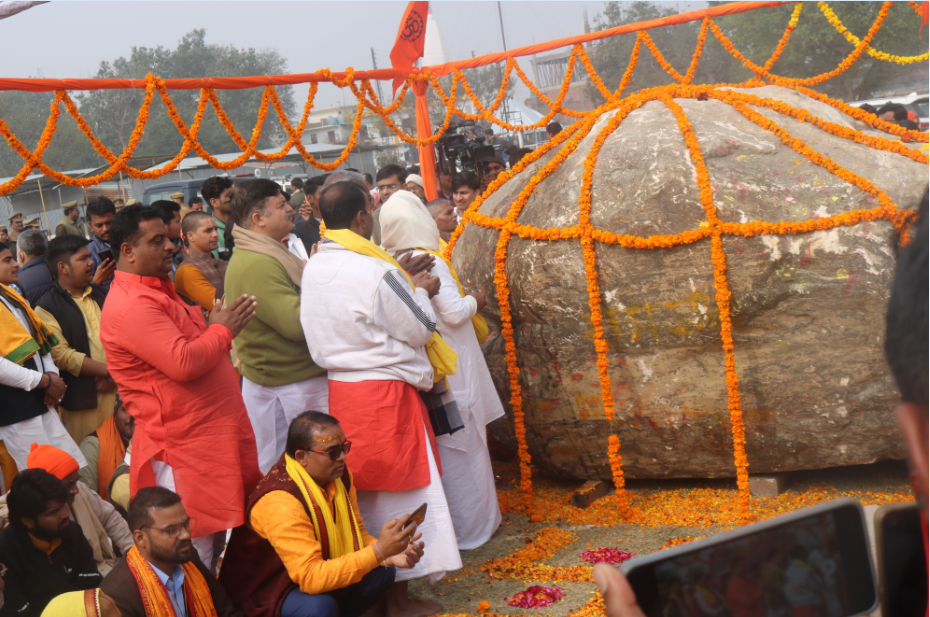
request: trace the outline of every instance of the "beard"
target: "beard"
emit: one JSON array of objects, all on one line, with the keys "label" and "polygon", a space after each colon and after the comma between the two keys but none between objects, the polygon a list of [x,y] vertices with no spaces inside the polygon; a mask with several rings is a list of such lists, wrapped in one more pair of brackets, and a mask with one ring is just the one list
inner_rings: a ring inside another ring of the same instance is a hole
[{"label": "beard", "polygon": [[[177,564],[183,564],[189,562],[192,558],[194,549],[190,540],[183,543],[174,545],[169,548],[158,546],[150,542],[150,549],[152,557],[167,562]],[[182,549],[187,549],[186,554],[182,554]]]},{"label": "beard", "polygon": [[44,526],[36,526],[34,529],[30,530],[30,534],[42,540],[47,541],[63,537],[68,527],[69,522],[66,520],[63,525],[55,529],[50,529]]}]

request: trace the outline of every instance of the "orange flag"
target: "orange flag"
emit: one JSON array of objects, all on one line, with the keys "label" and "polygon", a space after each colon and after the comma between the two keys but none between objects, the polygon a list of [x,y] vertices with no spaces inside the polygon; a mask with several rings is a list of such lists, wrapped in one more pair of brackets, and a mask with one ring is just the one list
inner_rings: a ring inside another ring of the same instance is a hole
[{"label": "orange flag", "polygon": [[922,21],[919,33],[922,34],[923,27],[927,24],[930,19],[930,2],[924,1],[920,4],[922,5],[921,10]]},{"label": "orange flag", "polygon": [[413,1],[409,2],[398,31],[394,46],[390,54],[392,67],[395,71],[393,86],[394,96],[402,84],[416,61],[423,56],[425,40],[429,1]]}]

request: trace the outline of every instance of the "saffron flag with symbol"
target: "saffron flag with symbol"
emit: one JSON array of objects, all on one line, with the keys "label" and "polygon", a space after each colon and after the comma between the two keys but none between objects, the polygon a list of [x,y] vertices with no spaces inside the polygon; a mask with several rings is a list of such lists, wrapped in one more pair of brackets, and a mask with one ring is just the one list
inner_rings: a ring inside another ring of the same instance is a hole
[{"label": "saffron flag with symbol", "polygon": [[393,86],[393,91],[395,96],[398,89],[404,82],[415,62],[424,55],[424,49],[429,1],[411,1],[408,5],[400,25],[394,45],[390,54],[392,67],[395,71]]}]

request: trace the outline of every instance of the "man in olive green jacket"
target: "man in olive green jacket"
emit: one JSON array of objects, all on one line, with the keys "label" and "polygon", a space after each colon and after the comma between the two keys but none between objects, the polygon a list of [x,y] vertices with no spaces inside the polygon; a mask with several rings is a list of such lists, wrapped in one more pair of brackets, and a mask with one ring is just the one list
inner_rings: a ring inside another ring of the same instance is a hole
[{"label": "man in olive green jacket", "polygon": [[61,222],[57,226],[55,232],[56,237],[64,235],[75,235],[84,238],[88,237],[82,224],[77,222],[79,214],[77,201],[73,201],[63,204],[63,210],[64,216]]},{"label": "man in olive green jacket", "polygon": [[289,251],[282,241],[293,228],[294,211],[276,183],[264,178],[235,184],[231,204],[235,245],[225,276],[225,291],[227,299],[246,294],[257,297],[256,316],[234,340],[233,345],[240,362],[243,379],[242,393],[255,435],[260,469],[266,474],[284,452],[288,427],[292,419],[304,411],[313,410],[328,413],[328,384],[326,371],[314,362],[309,352],[300,319],[300,279],[304,262]]}]

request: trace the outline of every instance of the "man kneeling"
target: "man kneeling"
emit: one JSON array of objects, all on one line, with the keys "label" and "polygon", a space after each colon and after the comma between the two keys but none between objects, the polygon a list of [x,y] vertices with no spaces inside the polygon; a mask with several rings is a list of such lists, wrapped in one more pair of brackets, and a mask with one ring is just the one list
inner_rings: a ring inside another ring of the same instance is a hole
[{"label": "man kneeling", "polygon": [[[316,411],[308,411],[296,416],[288,430],[285,453],[265,476],[250,496],[246,506],[246,523],[233,531],[220,574],[220,580],[227,592],[248,617],[356,617],[375,604],[389,589],[394,581],[395,567],[412,568],[424,553],[415,521],[405,527],[410,515],[385,522],[379,539],[368,535],[358,511],[355,488],[344,460],[350,446],[336,418]],[[388,605],[389,615],[397,613]]]}]

